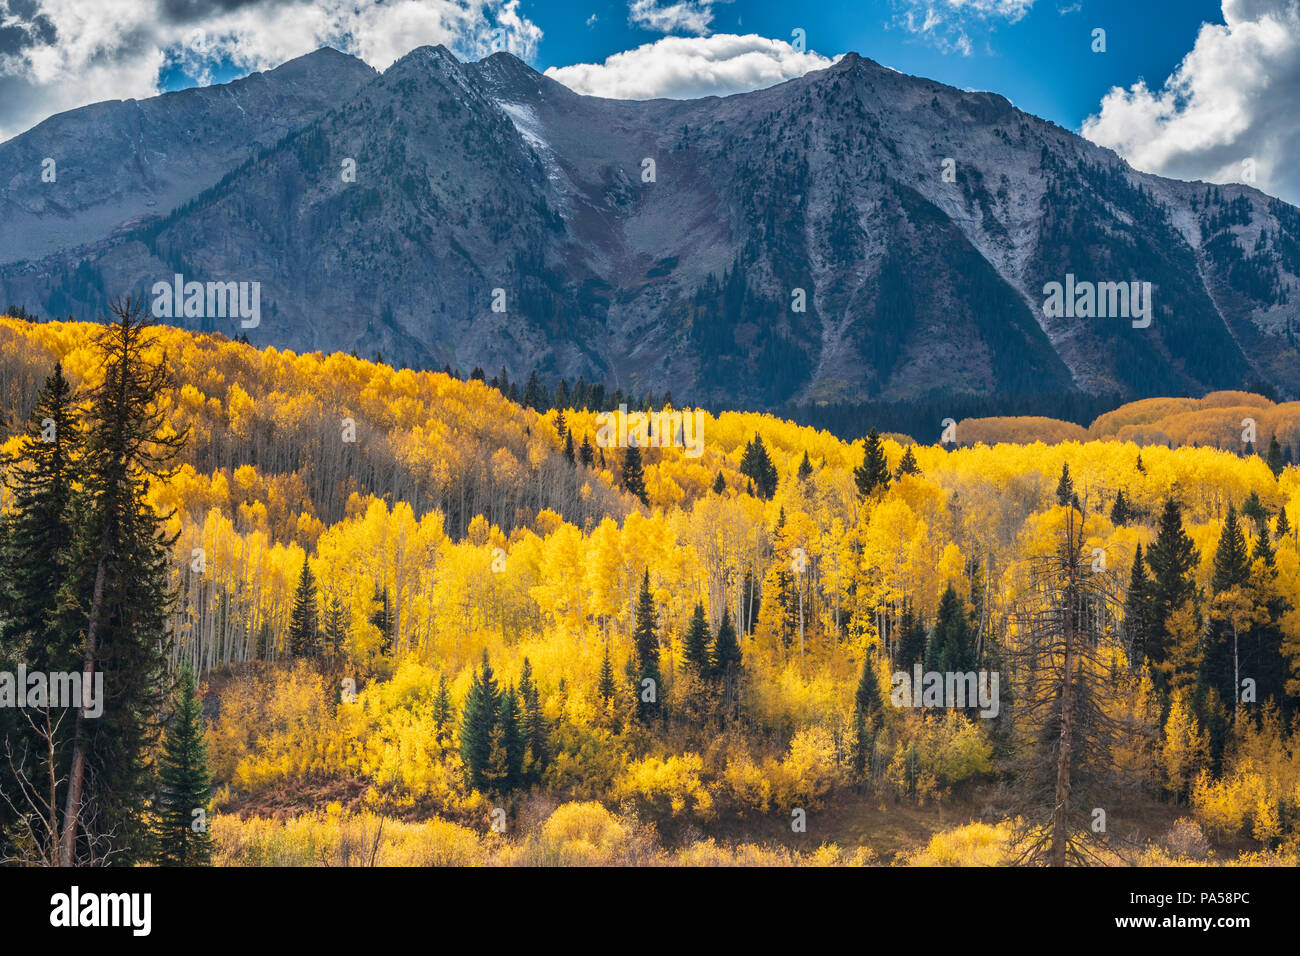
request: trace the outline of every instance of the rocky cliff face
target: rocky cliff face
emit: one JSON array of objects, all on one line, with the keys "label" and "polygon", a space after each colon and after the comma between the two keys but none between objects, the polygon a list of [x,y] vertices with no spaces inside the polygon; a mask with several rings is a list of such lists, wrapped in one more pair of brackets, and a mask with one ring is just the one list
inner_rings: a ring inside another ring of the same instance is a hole
[{"label": "rocky cliff face", "polygon": [[[1137,173],[1112,154],[989,93],[965,92],[901,74],[850,53],[831,68],[760,92],[688,101],[615,101],[577,95],[506,54],[462,64],[443,48],[421,48],[374,77],[357,61],[326,50],[259,77],[194,93],[180,120],[169,114],[180,93],[139,104],[105,104],[55,118],[0,147],[0,156],[89,155],[105,140],[114,159],[96,159],[90,187],[61,167],[57,190],[3,241],[29,260],[0,266],[0,299],[48,313],[88,315],[108,294],[148,289],[180,272],[189,280],[260,282],[262,315],[251,341],[302,349],[354,349],[405,364],[587,377],[637,391],[670,389],[679,400],[767,406],[789,400],[908,398],[937,388],[985,393],[1116,392],[1137,396],[1270,382],[1286,393],[1300,390],[1294,327],[1300,317],[1300,210],[1244,186],[1206,187]],[[1149,282],[1152,307],[1147,328],[1123,315],[1044,314],[1044,285]],[[196,114],[220,128],[233,100],[249,115],[196,146]],[[239,334],[237,321],[206,316],[175,320],[190,327]],[[262,91],[293,68],[316,79]],[[158,156],[166,158],[166,188],[151,186]],[[148,108],[158,117],[147,127],[127,118]],[[129,221],[106,224],[130,204]]]}]

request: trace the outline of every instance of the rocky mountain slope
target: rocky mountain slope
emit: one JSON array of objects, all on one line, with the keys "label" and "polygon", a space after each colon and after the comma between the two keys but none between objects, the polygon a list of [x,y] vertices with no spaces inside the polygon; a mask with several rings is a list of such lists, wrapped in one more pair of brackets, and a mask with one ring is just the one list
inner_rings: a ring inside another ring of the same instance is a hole
[{"label": "rocky mountain slope", "polygon": [[[505,53],[463,64],[442,47],[416,49],[379,76],[344,55],[324,50],[280,69],[314,70],[315,101],[296,86],[253,110],[251,89],[282,71],[195,93],[212,123],[230,99],[253,115],[219,139],[226,152],[200,144],[180,119],[120,131],[114,103],[66,114],[0,146],[0,157],[90,153],[103,140],[117,152],[90,188],[61,168],[57,195],[5,239],[28,250],[25,261],[0,265],[0,300],[45,313],[92,315],[107,295],[172,280],[260,282],[262,313],[250,340],[300,349],[353,349],[404,364],[589,378],[640,392],[669,388],[678,400],[764,406],[787,401],[907,399],[936,389],[994,394],[1119,392],[1129,397],[1194,392],[1266,381],[1285,394],[1300,391],[1295,333],[1300,317],[1300,211],[1248,187],[1182,183],[1136,172],[1111,152],[1018,110],[997,94],[956,90],[849,54],[830,68],[762,91],[696,100],[616,101],[578,95]],[[1153,308],[1149,327],[1136,329],[1128,317],[1048,317],[1043,287],[1070,274],[1082,282],[1150,282]],[[189,327],[239,334],[237,321],[209,316],[175,320]],[[148,177],[154,155],[170,158],[165,189]],[[176,94],[130,108],[166,112]],[[69,122],[87,110],[105,114],[89,127]]]}]

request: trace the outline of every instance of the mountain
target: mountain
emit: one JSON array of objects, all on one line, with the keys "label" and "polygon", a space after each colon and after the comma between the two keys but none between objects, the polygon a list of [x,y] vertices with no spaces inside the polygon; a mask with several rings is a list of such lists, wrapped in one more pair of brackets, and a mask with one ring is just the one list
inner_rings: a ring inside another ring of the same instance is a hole
[{"label": "mountain", "polygon": [[[413,366],[506,367],[510,376],[585,377],[641,393],[669,389],[679,401],[769,406],[788,401],[909,400],[937,390],[991,394],[1182,394],[1266,382],[1284,394],[1299,391],[1300,210],[1248,187],[1185,183],[1136,172],[1112,152],[1018,110],[995,93],[961,91],[848,54],[827,69],[754,93],[690,100],[619,101],[578,95],[505,53],[464,64],[442,47],[416,49],[383,72],[336,97],[324,112],[303,111],[295,129],[243,159],[206,157],[208,175],[225,161],[225,173],[209,188],[107,236],[83,229],[80,243],[0,267],[0,300],[47,313],[94,313],[109,292],[148,290],[178,272],[188,280],[260,282],[262,319],[249,340],[302,350],[355,350]],[[1070,275],[1082,282],[1150,282],[1153,311],[1145,329],[1126,318],[1048,317],[1043,287]],[[163,123],[136,148],[168,156],[181,147],[178,124]],[[176,322],[198,330],[240,333],[233,320],[195,317]],[[58,118],[0,147],[35,151],[24,141]]]},{"label": "mountain", "polygon": [[[0,263],[36,258],[103,238],[147,216],[166,213],[209,187],[258,149],[270,146],[354,93],[374,76],[376,71],[357,59],[327,48],[228,84],[175,92],[144,100],[107,101],[53,116],[27,132],[0,145],[0,168],[14,174],[0,185],[0,215],[9,228],[0,233]],[[42,176],[50,167],[53,183]]]}]

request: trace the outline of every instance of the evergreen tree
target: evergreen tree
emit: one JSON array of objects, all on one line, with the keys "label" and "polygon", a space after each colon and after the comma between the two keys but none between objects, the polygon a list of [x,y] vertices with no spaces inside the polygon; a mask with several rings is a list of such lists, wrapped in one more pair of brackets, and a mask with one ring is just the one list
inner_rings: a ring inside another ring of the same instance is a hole
[{"label": "evergreen tree", "polygon": [[604,651],[600,673],[597,685],[597,692],[602,701],[608,704],[613,698],[616,692],[616,686],[611,660],[610,662],[608,643],[606,643]]},{"label": "evergreen tree", "polygon": [[1188,605],[1199,615],[1196,605],[1197,591],[1193,574],[1199,558],[1193,542],[1183,529],[1181,506],[1173,497],[1166,499],[1159,522],[1156,540],[1147,551],[1147,564],[1151,573],[1150,608],[1151,632],[1146,643],[1146,659],[1152,663],[1157,688],[1163,691],[1169,686],[1169,678],[1171,670],[1186,666],[1186,662],[1171,659],[1171,653],[1176,647],[1177,637],[1170,629],[1171,614]]},{"label": "evergreen tree", "polygon": [[318,612],[317,588],[305,554],[296,591],[289,627],[289,650],[293,657],[315,656],[319,655]]},{"label": "evergreen tree", "polygon": [[500,703],[497,684],[490,666],[486,649],[483,650],[481,670],[475,673],[463,707],[460,734],[460,752],[469,785],[474,789],[485,791],[489,788],[488,776]]},{"label": "evergreen tree", "polygon": [[777,489],[779,477],[775,466],[772,462],[760,435],[756,434],[744,451],[739,471],[751,480],[758,497],[766,500],[771,498]]},{"label": "evergreen tree", "polygon": [[330,595],[325,606],[323,632],[326,654],[332,658],[341,653],[344,648],[347,634],[347,628],[343,605],[336,596]]},{"label": "evergreen tree", "polygon": [[372,601],[374,608],[369,619],[371,624],[376,627],[380,635],[380,653],[385,654],[391,653],[393,646],[393,629],[394,623],[389,602],[389,595],[387,589],[376,582],[372,596]]},{"label": "evergreen tree", "polygon": [[806,482],[813,474],[813,468],[806,450],[805,450],[797,472],[797,477],[800,482]]},{"label": "evergreen tree", "polygon": [[[661,712],[660,699],[663,690],[659,662],[659,650],[656,620],[656,611],[649,584],[648,569],[643,576],[643,580],[636,608],[633,640],[636,665],[636,693],[638,717],[644,721]],[[647,686],[646,680],[653,682]]]},{"label": "evergreen tree", "polygon": [[526,744],[521,725],[519,701],[512,684],[499,694],[495,723],[489,735],[489,752],[488,767],[484,774],[485,781],[489,789],[501,795],[507,795],[522,786]]},{"label": "evergreen tree", "polygon": [[537,782],[550,761],[549,731],[542,708],[538,687],[532,677],[530,660],[525,656],[521,673],[520,686],[520,695],[522,703],[522,729],[526,746],[525,769],[525,781]]},{"label": "evergreen tree", "polygon": [[713,493],[717,495],[721,495],[725,493],[726,487],[725,479],[721,470],[719,470],[712,487]]},{"label": "evergreen tree", "polygon": [[439,675],[439,680],[433,703],[433,716],[436,738],[440,744],[445,741],[447,732],[452,718],[452,705],[446,673],[442,671]]},{"label": "evergreen tree", "polygon": [[1110,521],[1117,527],[1126,526],[1133,516],[1126,499],[1124,495],[1123,489],[1118,489],[1110,514]]},{"label": "evergreen tree", "polygon": [[622,470],[622,485],[626,489],[645,505],[649,504],[648,494],[644,482],[644,473],[640,449],[635,445],[631,445],[627,450],[624,458]]},{"label": "evergreen tree", "polygon": [[729,609],[725,604],[722,619],[714,641],[712,672],[718,678],[724,678],[733,673],[741,666],[742,654],[738,642],[736,629],[730,616]]},{"label": "evergreen tree", "polygon": [[1257,529],[1267,530],[1268,520],[1268,514],[1262,503],[1257,492],[1252,490],[1243,503],[1239,513],[1243,516],[1249,518],[1255,523]]},{"label": "evergreen tree", "polygon": [[863,463],[854,470],[854,476],[859,493],[864,497],[868,497],[878,490],[883,491],[887,490],[891,479],[889,468],[882,444],[875,429],[872,429],[865,441]]},{"label": "evergreen tree", "polygon": [[869,773],[871,756],[874,751],[876,736],[880,728],[882,707],[879,682],[873,668],[870,656],[864,659],[860,678],[856,693],[853,721],[854,733],[852,756],[853,773],[856,780],[865,781]]},{"label": "evergreen tree", "polygon": [[924,659],[926,640],[926,630],[910,601],[904,603],[900,616],[897,634],[896,660],[900,668],[910,670],[913,665]]},{"label": "evergreen tree", "polygon": [[1285,506],[1284,504],[1279,510],[1276,526],[1276,539],[1280,545],[1291,532]]},{"label": "evergreen tree", "polygon": [[588,435],[584,435],[583,441],[579,449],[578,455],[580,463],[585,467],[589,469],[592,465],[595,457],[593,448]]},{"label": "evergreen tree", "polygon": [[1266,459],[1268,466],[1275,476],[1280,476],[1284,466],[1284,461],[1281,447],[1275,433],[1271,437],[1267,450]]},{"label": "evergreen tree", "polygon": [[183,667],[178,682],[175,711],[166,731],[165,743],[159,766],[159,790],[154,804],[155,816],[153,850],[154,864],[161,866],[185,866],[210,865],[213,846],[207,827],[207,816],[212,782],[203,730],[202,707],[197,693],[194,675],[188,667]]},{"label": "evergreen tree", "polygon": [[709,646],[710,634],[704,608],[702,602],[697,601],[684,638],[683,656],[687,665],[697,677],[703,678],[708,676],[712,668],[711,656]]},{"label": "evergreen tree", "polygon": [[928,670],[936,670],[942,673],[962,673],[976,669],[975,650],[969,619],[963,601],[950,583],[941,598],[936,617],[936,623],[933,635],[931,652],[927,654],[925,664]]},{"label": "evergreen tree", "polygon": [[[75,531],[74,501],[82,443],[74,415],[72,389],[57,363],[42,387],[14,457],[2,462],[12,510],[0,519],[0,671],[13,674],[20,662],[33,672],[66,672],[81,669],[78,626],[56,619],[58,594],[72,573],[70,563]],[[67,743],[73,718],[52,708],[29,724],[14,707],[0,707],[0,742],[10,745],[13,754],[0,756],[0,793],[19,795],[19,777],[29,781],[65,778],[67,769]],[[50,865],[58,864],[57,828],[44,827],[42,846],[33,848]],[[7,855],[6,836],[16,819],[9,800],[0,800],[0,858]],[[59,804],[62,786],[56,786],[53,801]]]},{"label": "evergreen tree", "polygon": [[1058,505],[1063,506],[1069,505],[1075,502],[1075,492],[1072,479],[1068,467],[1068,463],[1064,463],[1061,475],[1059,479],[1056,494]]},{"label": "evergreen tree", "polygon": [[576,465],[576,460],[574,444],[571,432],[566,428],[564,432],[564,444],[563,453],[565,458],[570,465]]},{"label": "evergreen tree", "polygon": [[896,473],[896,478],[900,479],[905,475],[920,475],[920,470],[914,454],[912,446],[909,445],[905,450]]},{"label": "evergreen tree", "polygon": [[1131,663],[1134,668],[1140,667],[1147,659],[1148,644],[1155,626],[1151,610],[1151,582],[1144,563],[1141,542],[1136,547],[1125,601],[1124,628],[1128,643]]},{"label": "evergreen tree", "polygon": [[166,356],[155,357],[149,321],[140,302],[129,300],[112,304],[113,319],[94,340],[103,380],[90,395],[83,475],[85,498],[69,567],[77,568],[76,580],[66,580],[59,594],[60,619],[82,632],[81,651],[84,680],[103,672],[105,713],[91,721],[77,708],[61,833],[60,863],[70,867],[94,842],[106,846],[120,865],[138,861],[147,843],[145,755],[157,740],[154,716],[160,710],[170,605],[171,537],[147,498],[151,480],[167,480],[173,473],[173,463],[187,436],[173,432],[166,395],[172,387]]}]

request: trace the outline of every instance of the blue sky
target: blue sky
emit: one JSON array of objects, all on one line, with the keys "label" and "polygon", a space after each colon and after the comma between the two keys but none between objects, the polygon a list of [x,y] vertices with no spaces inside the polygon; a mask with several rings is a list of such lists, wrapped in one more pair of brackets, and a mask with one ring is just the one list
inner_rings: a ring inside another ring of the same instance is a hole
[{"label": "blue sky", "polygon": [[[1113,86],[1128,87],[1141,78],[1160,84],[1192,47],[1202,22],[1223,23],[1219,0],[1101,0],[1036,2],[1019,21],[974,21],[964,26],[972,47],[968,55],[910,31],[896,21],[905,5],[882,0],[817,0],[800,6],[784,0],[739,0],[711,7],[713,33],[754,33],[787,41],[795,27],[804,28],[809,48],[832,57],[851,50],[909,74],[928,77],[954,86],[1000,92],[1021,109],[1077,130],[1085,117],[1096,112],[1105,93]],[[524,0],[522,11],[542,28],[544,36],[532,65],[539,70],[582,62],[597,62],[612,54],[656,40],[662,33],[629,24],[628,3],[615,0],[570,5],[540,0]],[[1106,28],[1107,53],[1091,53],[1092,29]],[[590,27],[584,20],[594,14],[597,19]]]}]

